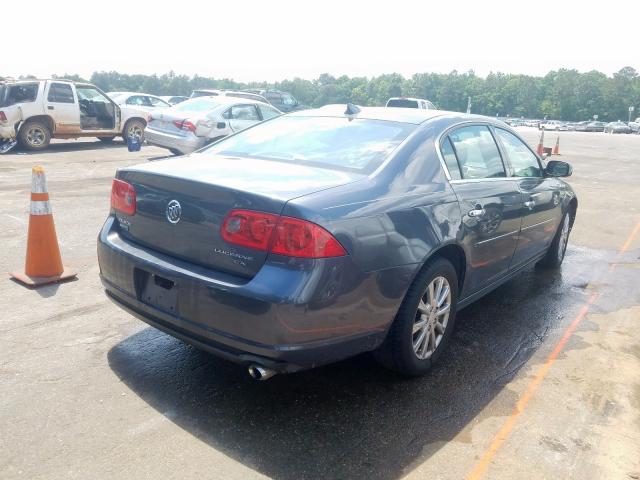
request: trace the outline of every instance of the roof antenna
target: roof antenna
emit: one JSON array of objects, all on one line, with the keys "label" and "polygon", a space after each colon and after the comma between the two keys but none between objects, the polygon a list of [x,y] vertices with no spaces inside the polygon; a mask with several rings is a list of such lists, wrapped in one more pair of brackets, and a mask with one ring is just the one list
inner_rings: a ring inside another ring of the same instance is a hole
[{"label": "roof antenna", "polygon": [[344,113],[346,115],[354,115],[359,114],[361,110],[358,106],[351,103],[347,103],[347,105],[346,109]]}]

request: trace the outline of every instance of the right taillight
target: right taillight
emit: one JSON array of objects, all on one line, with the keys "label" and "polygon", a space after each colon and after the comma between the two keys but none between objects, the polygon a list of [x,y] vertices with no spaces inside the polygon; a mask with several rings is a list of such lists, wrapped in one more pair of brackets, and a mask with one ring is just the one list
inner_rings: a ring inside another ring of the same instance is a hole
[{"label": "right taillight", "polygon": [[245,247],[287,256],[303,258],[322,258],[344,256],[346,252],[340,243],[326,230],[318,225],[305,220],[266,213],[246,210],[233,210],[227,215],[221,227],[221,237],[229,243]]},{"label": "right taillight", "polygon": [[113,179],[111,195],[111,207],[116,210],[129,215],[134,215],[136,212],[136,192],[134,186],[124,181],[117,179]]}]

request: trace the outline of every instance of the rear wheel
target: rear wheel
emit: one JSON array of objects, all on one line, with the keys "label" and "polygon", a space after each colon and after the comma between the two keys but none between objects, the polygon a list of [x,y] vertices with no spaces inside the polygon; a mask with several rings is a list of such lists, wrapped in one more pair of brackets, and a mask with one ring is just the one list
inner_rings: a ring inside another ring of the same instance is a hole
[{"label": "rear wheel", "polygon": [[450,337],[455,321],[458,290],[457,273],[452,264],[445,259],[437,258],[421,271],[408,291],[385,341],[376,354],[377,359],[385,366],[405,375],[414,376],[424,374],[437,361]]},{"label": "rear wheel", "polygon": [[44,149],[49,145],[51,137],[51,133],[47,124],[38,120],[31,121],[28,121],[19,129],[18,140],[21,146],[27,150],[36,151]]},{"label": "rear wheel", "polygon": [[570,230],[571,219],[568,211],[564,215],[552,242],[546,254],[539,263],[542,267],[549,268],[559,268],[563,261],[567,247]]}]

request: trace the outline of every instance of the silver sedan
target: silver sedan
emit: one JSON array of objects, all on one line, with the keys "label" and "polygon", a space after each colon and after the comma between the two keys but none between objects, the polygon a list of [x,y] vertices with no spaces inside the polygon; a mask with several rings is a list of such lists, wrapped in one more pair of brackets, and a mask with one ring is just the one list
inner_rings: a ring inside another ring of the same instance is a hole
[{"label": "silver sedan", "polygon": [[253,100],[222,96],[210,96],[190,99],[169,108],[154,111],[149,115],[145,135],[146,141],[150,144],[165,148],[177,155],[188,154],[214,141],[268,119],[281,115],[280,111],[270,105]]}]

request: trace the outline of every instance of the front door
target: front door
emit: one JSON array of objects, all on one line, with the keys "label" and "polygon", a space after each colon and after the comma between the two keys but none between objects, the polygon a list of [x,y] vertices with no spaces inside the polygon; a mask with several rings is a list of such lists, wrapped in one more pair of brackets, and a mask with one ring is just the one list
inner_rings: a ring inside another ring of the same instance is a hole
[{"label": "front door", "polygon": [[80,111],[76,96],[70,83],[56,82],[47,82],[45,94],[45,113],[51,117],[54,121],[56,135],[75,134],[80,132]]},{"label": "front door", "polygon": [[561,182],[555,178],[545,178],[542,166],[537,156],[524,142],[512,133],[504,129],[495,128],[495,133],[506,155],[511,171],[511,175],[516,179],[523,198],[524,211],[520,236],[512,264],[512,268],[516,268],[529,261],[537,255],[546,251],[552,241],[561,219],[562,214],[561,205]]},{"label": "front door", "polygon": [[472,125],[455,129],[444,138],[441,145],[442,152],[452,177],[451,185],[458,198],[462,214],[463,234],[463,242],[467,254],[468,274],[465,284],[464,296],[475,292],[497,280],[508,272],[512,257],[516,248],[523,212],[523,200],[517,181],[507,178],[506,169],[499,150],[491,132],[486,125]]}]

